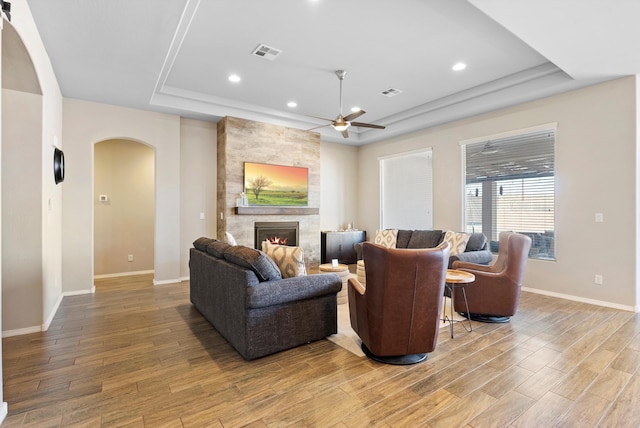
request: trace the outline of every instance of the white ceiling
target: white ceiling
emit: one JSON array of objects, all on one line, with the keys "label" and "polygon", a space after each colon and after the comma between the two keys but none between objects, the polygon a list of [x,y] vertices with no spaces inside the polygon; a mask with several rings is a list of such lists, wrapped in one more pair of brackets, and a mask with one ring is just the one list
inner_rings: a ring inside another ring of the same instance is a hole
[{"label": "white ceiling", "polygon": [[[346,69],[343,97],[345,116],[354,104],[368,112],[356,120],[386,126],[385,131],[351,127],[349,140],[330,127],[321,128],[322,140],[357,145],[378,141],[434,125],[607,80],[640,72],[640,56],[635,45],[640,39],[640,0],[468,0],[245,0],[223,1],[197,0],[27,0],[65,97],[177,114],[187,117],[215,121],[227,115],[307,129],[328,123],[310,116],[334,119],[339,113],[339,82],[333,71]],[[250,54],[260,43],[283,51],[273,62]],[[379,93],[391,87],[403,92],[389,99]],[[452,65],[461,60],[469,65],[463,72],[452,72]],[[226,79],[231,72],[240,75],[243,81],[233,84]],[[288,101],[297,101],[297,108],[286,107]]]}]

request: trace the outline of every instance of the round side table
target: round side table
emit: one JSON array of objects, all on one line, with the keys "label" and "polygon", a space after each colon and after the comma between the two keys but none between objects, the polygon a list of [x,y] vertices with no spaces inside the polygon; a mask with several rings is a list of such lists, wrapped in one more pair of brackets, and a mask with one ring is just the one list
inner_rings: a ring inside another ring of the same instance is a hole
[{"label": "round side table", "polygon": [[[465,288],[467,284],[475,281],[475,275],[468,272],[458,270],[448,269],[446,275],[445,286],[450,291],[451,301],[450,299],[451,316],[449,320],[450,324],[450,328],[451,338],[453,338],[453,324],[454,320],[453,315],[453,300],[454,294],[453,290],[459,287],[462,291],[465,303],[467,314],[467,318],[469,325],[468,330],[465,324],[461,322],[467,332],[471,332],[472,330],[471,320],[468,307]],[[443,320],[443,321],[447,321],[446,311]]]},{"label": "round side table", "polygon": [[349,270],[347,264],[338,264],[337,266],[333,266],[331,263],[319,264],[319,269],[320,273],[337,273],[341,277],[342,283],[342,287],[341,291],[337,293],[337,304],[343,304],[347,302],[348,294],[348,286]]}]

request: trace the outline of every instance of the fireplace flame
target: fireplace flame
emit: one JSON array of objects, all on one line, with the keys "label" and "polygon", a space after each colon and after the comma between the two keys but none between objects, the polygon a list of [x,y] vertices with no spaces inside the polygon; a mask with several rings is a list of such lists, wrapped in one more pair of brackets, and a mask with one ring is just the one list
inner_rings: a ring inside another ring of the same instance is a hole
[{"label": "fireplace flame", "polygon": [[287,245],[287,237],[283,238],[276,236],[272,237],[267,237],[267,239],[271,244],[280,245]]}]

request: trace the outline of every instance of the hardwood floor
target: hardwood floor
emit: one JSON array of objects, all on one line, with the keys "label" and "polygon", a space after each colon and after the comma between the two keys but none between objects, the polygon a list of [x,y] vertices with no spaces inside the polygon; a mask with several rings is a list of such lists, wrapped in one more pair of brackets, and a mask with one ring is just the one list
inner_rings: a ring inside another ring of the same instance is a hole
[{"label": "hardwood floor", "polygon": [[637,314],[527,293],[522,294],[518,314],[507,324],[474,324],[470,334],[457,324],[453,340],[442,328],[436,351],[423,363],[412,366],[386,366],[355,355],[326,339],[250,362],[244,361],[190,304],[188,283],[153,286],[150,275],[99,281],[94,295],[65,297],[49,331],[3,339],[4,400],[9,404],[9,415],[1,427],[35,426],[46,427],[146,426],[151,427],[273,427],[277,426],[360,427],[364,426],[403,427],[425,426],[432,427],[640,427],[640,321]]}]

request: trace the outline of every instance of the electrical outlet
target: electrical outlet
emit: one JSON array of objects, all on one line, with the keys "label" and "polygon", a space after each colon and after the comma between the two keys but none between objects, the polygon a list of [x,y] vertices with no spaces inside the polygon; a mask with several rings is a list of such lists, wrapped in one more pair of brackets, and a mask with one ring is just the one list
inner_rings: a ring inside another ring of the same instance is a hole
[{"label": "electrical outlet", "polygon": [[603,283],[603,276],[599,274],[596,274],[594,278],[594,283],[598,285],[602,285]]},{"label": "electrical outlet", "polygon": [[134,261],[134,257],[133,254],[129,254],[128,257],[128,262],[132,262]]}]

